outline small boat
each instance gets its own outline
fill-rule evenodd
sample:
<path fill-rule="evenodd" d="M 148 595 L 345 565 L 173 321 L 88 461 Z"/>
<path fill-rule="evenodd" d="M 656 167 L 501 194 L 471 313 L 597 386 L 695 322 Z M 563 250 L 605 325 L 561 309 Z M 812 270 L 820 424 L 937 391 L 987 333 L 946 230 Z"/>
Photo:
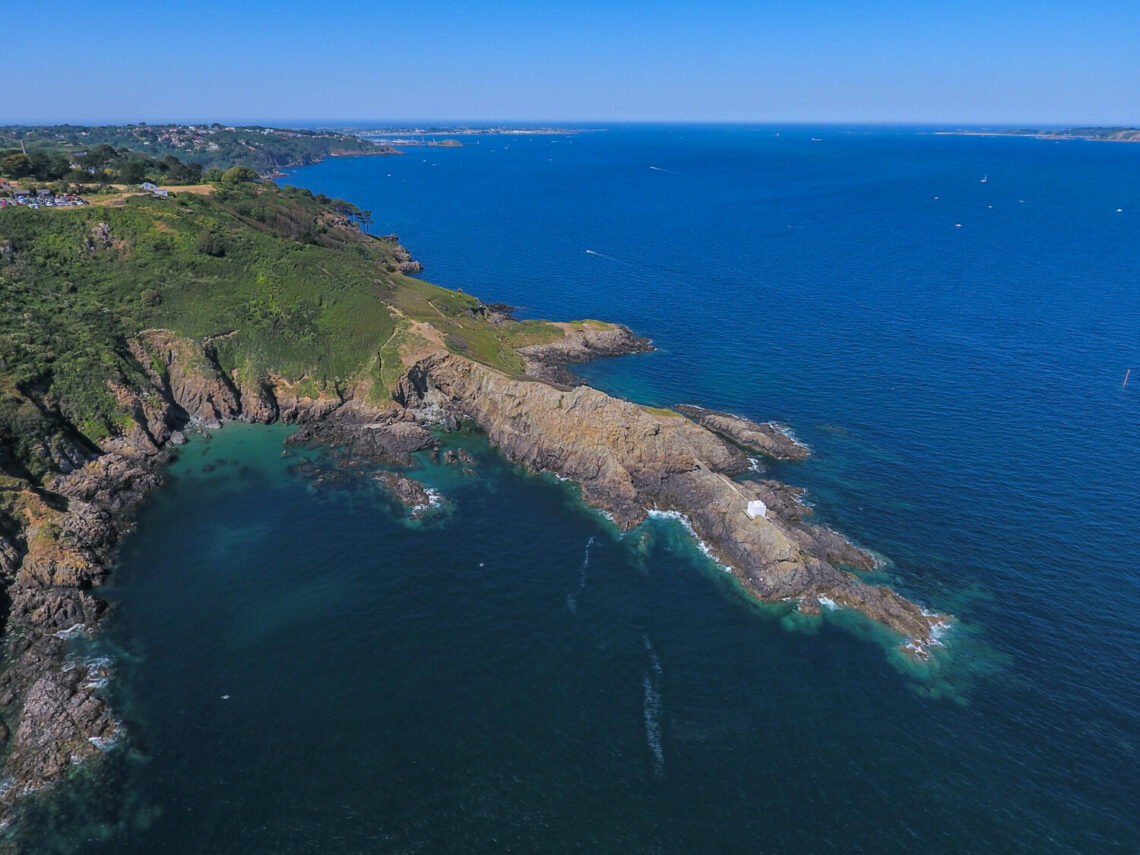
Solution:
<path fill-rule="evenodd" d="M 987 173 L 980 181 L 980 183 L 988 183 L 988 175 Z"/>

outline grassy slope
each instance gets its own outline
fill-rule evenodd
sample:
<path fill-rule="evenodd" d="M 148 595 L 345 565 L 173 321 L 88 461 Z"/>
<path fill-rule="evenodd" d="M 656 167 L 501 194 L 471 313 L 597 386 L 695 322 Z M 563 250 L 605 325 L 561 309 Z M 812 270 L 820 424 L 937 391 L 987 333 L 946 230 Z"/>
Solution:
<path fill-rule="evenodd" d="M 305 190 L 246 184 L 220 189 L 212 195 L 174 194 L 170 199 L 134 198 L 121 208 L 0 211 L 0 466 L 42 478 L 47 465 L 40 450 L 63 421 L 94 442 L 116 433 L 127 423 L 108 388 L 108 381 L 139 390 L 147 387 L 143 370 L 129 350 L 126 339 L 146 328 L 166 328 L 198 341 L 213 336 L 224 366 L 249 380 L 273 376 L 299 383 L 300 392 L 311 394 L 346 386 L 363 375 L 372 378 L 371 397 L 382 401 L 399 375 L 398 346 L 408 334 L 406 318 L 431 322 L 452 349 L 513 374 L 522 369 L 514 347 L 561 337 L 562 330 L 540 321 L 490 325 L 477 298 L 398 274 L 391 244 L 365 235 Z M 109 226 L 110 246 L 101 237 L 100 223 Z"/>

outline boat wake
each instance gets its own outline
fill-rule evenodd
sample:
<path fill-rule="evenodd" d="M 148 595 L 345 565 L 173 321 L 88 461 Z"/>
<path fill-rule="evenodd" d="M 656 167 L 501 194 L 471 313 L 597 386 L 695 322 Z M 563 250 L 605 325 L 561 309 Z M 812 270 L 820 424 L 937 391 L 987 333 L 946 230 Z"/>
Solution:
<path fill-rule="evenodd" d="M 644 694 L 643 709 L 646 731 L 646 740 L 654 761 L 654 775 L 659 778 L 664 775 L 664 756 L 661 738 L 661 726 L 660 721 L 661 701 L 660 680 L 663 670 L 655 650 L 647 634 L 643 634 L 643 642 L 650 660 L 651 668 L 642 678 Z"/>
<path fill-rule="evenodd" d="M 590 552 L 591 548 L 595 542 L 595 538 L 592 535 L 588 540 L 586 545 L 584 558 L 580 569 L 578 586 L 576 590 L 567 595 L 567 606 L 572 613 L 576 613 L 577 607 L 577 600 L 580 594 L 585 590 L 587 583 L 587 570 L 590 559 Z"/>
<path fill-rule="evenodd" d="M 585 252 L 591 255 L 609 260 L 630 267 L 634 267 L 635 265 L 607 254 L 595 251 L 591 249 L 586 249 Z"/>

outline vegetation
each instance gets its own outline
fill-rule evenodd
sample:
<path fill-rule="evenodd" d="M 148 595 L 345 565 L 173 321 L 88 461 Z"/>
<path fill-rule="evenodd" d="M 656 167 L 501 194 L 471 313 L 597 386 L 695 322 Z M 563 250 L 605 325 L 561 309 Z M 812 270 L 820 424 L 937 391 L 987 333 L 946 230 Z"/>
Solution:
<path fill-rule="evenodd" d="M 40 480 L 49 470 L 47 449 L 64 440 L 92 445 L 131 426 L 120 402 L 123 389 L 142 395 L 150 387 L 138 353 L 137 334 L 147 328 L 169 329 L 183 337 L 214 342 L 222 367 L 244 381 L 281 379 L 312 395 L 340 390 L 364 378 L 371 381 L 371 399 L 383 401 L 402 372 L 399 348 L 409 340 L 413 321 L 429 321 L 450 349 L 512 373 L 523 369 L 515 348 L 560 337 L 561 329 L 541 321 L 489 320 L 489 310 L 477 298 L 396 273 L 393 242 L 365 235 L 358 226 L 368 215 L 349 203 L 289 187 L 250 181 L 248 172 L 231 170 L 208 196 L 176 191 L 169 198 L 131 197 L 122 207 L 43 210 L 16 208 L 0 211 L 0 469 Z"/>
<path fill-rule="evenodd" d="M 1140 141 L 1140 129 L 1120 127 L 1085 127 L 1083 128 L 1055 129 L 1011 129 L 995 132 L 1004 135 L 1014 135 L 1040 137 L 1050 139 L 1073 139 L 1119 141 Z"/>
<path fill-rule="evenodd" d="M 143 125 L 86 127 L 73 125 L 0 127 L 0 176 L 17 179 L 27 177 L 42 181 L 66 180 L 73 182 L 104 179 L 108 182 L 139 183 L 145 176 L 173 184 L 194 184 L 210 169 L 224 171 L 241 163 L 264 175 L 282 168 L 316 162 L 332 154 L 365 154 L 396 150 L 367 142 L 352 135 L 306 130 L 283 130 L 257 126 L 227 127 L 216 125 Z M 182 172 L 169 165 L 178 162 Z"/>

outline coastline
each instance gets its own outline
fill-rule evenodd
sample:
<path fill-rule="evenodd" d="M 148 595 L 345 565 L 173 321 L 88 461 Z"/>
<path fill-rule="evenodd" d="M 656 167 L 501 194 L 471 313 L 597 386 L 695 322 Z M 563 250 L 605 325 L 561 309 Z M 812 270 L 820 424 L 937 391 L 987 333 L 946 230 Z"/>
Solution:
<path fill-rule="evenodd" d="M 1002 131 L 979 131 L 959 130 L 957 131 L 933 131 L 932 135 L 947 136 L 972 136 L 995 137 L 1024 138 L 1046 141 L 1074 141 L 1128 143 L 1140 143 L 1140 131 L 1131 131 L 1137 135 L 1128 137 L 1117 137 L 1087 134 L 1043 131 L 1020 132 Z"/>
<path fill-rule="evenodd" d="M 163 484 L 163 467 L 189 430 L 213 430 L 228 422 L 311 424 L 318 429 L 313 440 L 352 445 L 384 466 L 427 444 L 426 429 L 474 423 L 503 455 L 533 472 L 549 472 L 579 484 L 583 498 L 625 531 L 662 512 L 683 519 L 707 555 L 731 571 L 748 594 L 765 601 L 794 601 L 804 615 L 819 615 L 821 605 L 843 605 L 894 631 L 912 657 L 927 658 L 945 619 L 882 587 L 863 584 L 855 571 L 873 570 L 874 559 L 831 530 L 810 524 L 796 489 L 774 481 L 738 479 L 753 468 L 747 451 L 794 460 L 807 451 L 772 427 L 694 407 L 695 418 L 673 410 L 651 409 L 572 382 L 565 364 L 650 349 L 650 343 L 619 325 L 590 321 L 553 325 L 563 333 L 555 342 L 518 348 L 525 372 L 515 377 L 455 352 L 430 322 L 408 320 L 408 339 L 398 348 L 400 376 L 387 403 L 369 403 L 363 385 L 338 387 L 335 392 L 308 398 L 284 380 L 240 380 L 224 370 L 211 343 L 190 341 L 166 330 L 143 330 L 129 344 L 138 361 L 147 367 L 151 389 L 144 394 L 120 388 L 119 403 L 131 418 L 121 434 L 96 446 L 70 427 L 71 442 L 53 448 L 55 475 L 48 492 L 20 488 L 17 506 L 26 523 L 20 532 L 0 531 L 0 559 L 13 605 L 5 629 L 5 670 L 0 682 L 3 716 L 12 723 L 4 769 L 7 785 L 0 796 L 0 822 L 7 822 L 20 798 L 49 786 L 114 745 L 124 726 L 98 689 L 107 677 L 105 665 L 71 660 L 68 639 L 97 633 L 108 608 L 94 590 L 109 577 L 115 545 L 132 526 L 131 513 Z M 413 479 L 398 475 L 385 484 L 406 504 L 422 503 L 425 492 Z M 481 306 L 493 325 L 499 315 Z"/>

